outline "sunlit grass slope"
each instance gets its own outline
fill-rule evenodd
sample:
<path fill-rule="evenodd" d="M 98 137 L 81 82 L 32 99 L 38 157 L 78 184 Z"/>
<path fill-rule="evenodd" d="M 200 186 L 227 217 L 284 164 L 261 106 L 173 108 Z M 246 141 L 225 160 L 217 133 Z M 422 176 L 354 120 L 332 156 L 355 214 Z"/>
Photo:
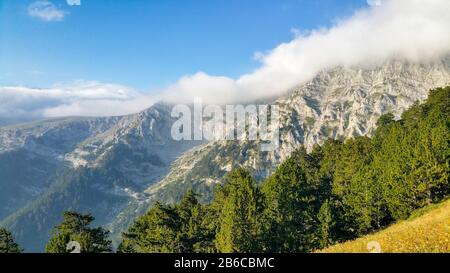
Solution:
<path fill-rule="evenodd" d="M 450 199 L 441 203 L 424 208 L 415 212 L 408 220 L 399 222 L 384 230 L 355 240 L 335 245 L 320 252 L 341 253 L 356 253 L 372 252 L 399 253 L 446 252 L 450 252 Z"/>

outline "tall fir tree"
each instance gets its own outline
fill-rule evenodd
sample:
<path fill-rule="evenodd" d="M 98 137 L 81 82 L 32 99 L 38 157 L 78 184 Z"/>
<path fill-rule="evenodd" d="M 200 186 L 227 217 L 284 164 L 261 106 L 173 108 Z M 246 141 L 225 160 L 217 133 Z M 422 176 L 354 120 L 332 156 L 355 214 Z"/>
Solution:
<path fill-rule="evenodd" d="M 333 219 L 330 208 L 329 202 L 327 199 L 322 205 L 319 210 L 318 216 L 319 226 L 319 230 L 318 234 L 319 240 L 319 248 L 324 248 L 331 244 L 332 242 L 331 230 L 332 230 L 334 224 Z"/>
<path fill-rule="evenodd" d="M 123 234 L 123 240 L 118 249 L 118 252 L 131 253 L 135 252 L 142 253 L 184 253 L 215 252 L 214 242 L 213 242 L 215 234 L 208 221 L 209 217 L 209 210 L 204 206 L 199 203 L 193 191 L 189 191 L 180 202 L 179 204 L 168 206 L 156 203 L 150 211 L 145 215 L 139 218 L 128 231 Z"/>
<path fill-rule="evenodd" d="M 262 190 L 264 194 L 266 203 L 266 208 L 264 214 L 264 239 L 266 251 L 273 252 L 305 252 L 309 251 L 317 246 L 317 237 L 316 235 L 318 222 L 316 217 L 320 204 L 320 198 L 319 191 L 322 182 L 319 176 L 317 162 L 314 157 L 308 155 L 305 149 L 301 148 L 293 153 L 285 162 L 281 164 L 274 174 L 263 184 Z"/>
<path fill-rule="evenodd" d="M 261 232 L 260 222 L 262 209 L 262 197 L 254 179 L 245 169 L 238 168 L 227 175 L 225 185 L 220 194 L 223 194 L 223 205 L 218 220 L 219 224 L 216 236 L 216 247 L 219 252 L 228 253 L 238 253 L 261 252 L 260 236 Z"/>
<path fill-rule="evenodd" d="M 13 235 L 7 230 L 3 228 L 0 228 L 0 253 L 20 253 L 23 251 L 15 241 Z"/>
<path fill-rule="evenodd" d="M 46 253 L 69 253 L 75 250 L 81 253 L 93 253 L 112 252 L 112 242 L 108 238 L 109 232 L 101 227 L 95 228 L 89 228 L 90 224 L 96 219 L 92 215 L 88 214 L 84 215 L 76 212 L 68 211 L 63 213 L 63 220 L 61 224 L 54 229 L 53 236 L 46 246 Z M 79 249 L 75 248 L 79 245 Z"/>

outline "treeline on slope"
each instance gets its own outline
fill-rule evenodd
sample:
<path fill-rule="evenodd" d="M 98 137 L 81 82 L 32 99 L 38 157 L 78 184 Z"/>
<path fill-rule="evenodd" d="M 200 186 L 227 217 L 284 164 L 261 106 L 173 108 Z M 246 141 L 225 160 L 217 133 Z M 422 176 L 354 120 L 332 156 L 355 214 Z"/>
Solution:
<path fill-rule="evenodd" d="M 123 235 L 123 240 L 117 251 L 129 253 L 142 252 L 180 252 L 184 253 L 209 252 L 307 252 L 326 247 L 331 244 L 355 238 L 387 226 L 395 221 L 407 218 L 413 210 L 438 202 L 450 194 L 449 176 L 450 140 L 450 87 L 433 89 L 424 104 L 416 103 L 397 120 L 389 113 L 379 119 L 373 138 L 358 137 L 344 141 L 329 140 L 321 146 L 315 146 L 310 154 L 303 148 L 298 149 L 268 178 L 259 186 L 249 172 L 241 168 L 234 170 L 226 175 L 224 184 L 217 188 L 213 201 L 209 204 L 200 204 L 195 193 L 191 191 L 177 204 L 171 205 L 156 204 L 143 216 L 138 219 Z M 101 228 L 89 228 L 94 217 L 66 211 L 62 225 L 55 228 L 54 235 L 47 245 L 46 252 L 70 252 L 66 245 L 73 241 L 80 242 L 80 252 L 108 252 L 112 250 L 107 231 Z M 20 252 L 20 247 L 15 244 L 10 233 L 0 229 L 0 253 L 5 249 Z"/>

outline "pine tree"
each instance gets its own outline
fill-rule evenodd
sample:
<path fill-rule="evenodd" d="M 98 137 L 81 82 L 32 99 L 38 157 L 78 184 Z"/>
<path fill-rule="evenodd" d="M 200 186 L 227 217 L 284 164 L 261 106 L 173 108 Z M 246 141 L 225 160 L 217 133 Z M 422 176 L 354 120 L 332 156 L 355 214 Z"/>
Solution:
<path fill-rule="evenodd" d="M 322 186 L 318 170 L 317 162 L 314 157 L 307 154 L 306 150 L 303 148 L 294 152 L 276 171 L 263 185 L 262 190 L 264 194 L 266 203 L 266 208 L 264 214 L 264 238 L 266 250 L 270 252 L 307 252 L 316 247 L 317 217 L 317 213 L 320 206 L 320 198 L 319 190 Z"/>
<path fill-rule="evenodd" d="M 96 219 L 92 215 L 88 214 L 85 215 L 75 212 L 68 211 L 63 213 L 63 220 L 61 224 L 54 229 L 53 236 L 49 241 L 46 247 L 46 253 L 68 253 L 72 251 L 71 247 L 75 247 L 77 245 L 81 248 L 78 250 L 82 253 L 91 253 L 112 252 L 112 242 L 107 239 L 109 232 L 100 227 L 98 228 L 89 228 L 90 224 Z M 74 243 L 74 245 L 70 244 Z"/>
<path fill-rule="evenodd" d="M 382 212 L 375 209 L 375 203 L 379 198 L 378 191 L 373 188 L 378 186 L 371 171 L 371 166 L 373 159 L 372 143 L 370 139 L 366 137 L 359 137 L 347 140 L 343 145 L 339 154 L 339 159 L 336 163 L 333 181 L 333 195 L 336 200 L 337 220 L 338 224 L 337 227 L 342 239 L 350 239 L 373 229 L 374 227 L 374 219 L 380 217 L 378 214 Z"/>
<path fill-rule="evenodd" d="M 12 234 L 7 230 L 3 228 L 0 228 L 0 253 L 20 253 L 23 251 L 22 250 L 19 246 L 14 240 L 14 238 Z"/>
<path fill-rule="evenodd" d="M 182 246 L 181 252 L 186 253 L 209 252 L 213 252 L 215 249 L 213 241 L 214 239 L 214 231 L 208 227 L 208 220 L 207 218 L 208 210 L 198 202 L 196 194 L 191 189 L 176 207 L 181 225 L 178 237 L 181 242 Z"/>
<path fill-rule="evenodd" d="M 326 200 L 322 205 L 320 208 L 318 215 L 319 227 L 319 246 L 320 248 L 324 248 L 328 246 L 332 242 L 331 235 L 331 230 L 334 224 L 328 200 Z"/>
<path fill-rule="evenodd" d="M 144 253 L 176 253 L 181 252 L 182 246 L 179 240 L 177 239 L 179 227 L 179 221 L 177 213 L 174 207 L 162 205 L 161 203 L 157 202 L 149 211 L 147 214 L 141 217 L 131 226 L 127 232 L 123 234 L 123 241 L 120 248 L 121 251 Z"/>
<path fill-rule="evenodd" d="M 193 191 L 189 191 L 178 204 L 170 206 L 163 205 L 157 202 L 147 214 L 139 218 L 128 231 L 123 234 L 123 240 L 118 249 L 118 252 L 129 253 L 184 253 L 215 252 L 214 242 L 214 230 L 210 228 L 209 220 L 209 210 L 198 202 L 196 195 Z"/>
<path fill-rule="evenodd" d="M 224 195 L 223 205 L 218 219 L 219 225 L 216 237 L 216 247 L 219 252 L 230 253 L 241 253 L 258 252 L 262 251 L 260 243 L 260 220 L 262 208 L 261 195 L 252 176 L 242 168 L 238 168 L 227 175 L 225 185 L 223 189 Z"/>

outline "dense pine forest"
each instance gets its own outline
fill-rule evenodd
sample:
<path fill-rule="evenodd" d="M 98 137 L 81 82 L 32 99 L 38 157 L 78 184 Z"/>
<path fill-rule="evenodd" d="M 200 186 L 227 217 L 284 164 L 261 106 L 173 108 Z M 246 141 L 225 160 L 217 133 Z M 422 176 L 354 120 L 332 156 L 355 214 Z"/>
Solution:
<path fill-rule="evenodd" d="M 309 153 L 303 148 L 298 149 L 269 177 L 259 185 L 248 171 L 242 168 L 231 171 L 225 178 L 225 182 L 216 191 L 213 201 L 209 204 L 200 204 L 194 191 L 188 192 L 180 203 L 168 205 L 157 203 L 125 232 L 116 252 L 133 253 L 163 252 L 167 253 L 230 252 L 246 253 L 251 252 L 311 252 L 339 242 L 350 240 L 384 228 L 397 221 L 405 219 L 415 210 L 441 201 L 450 195 L 449 175 L 450 161 L 450 87 L 433 89 L 424 103 L 416 103 L 397 120 L 392 114 L 386 114 L 379 119 L 376 130 L 371 137 L 356 137 L 345 141 L 329 140 Z M 94 217 L 73 212 L 66 212 L 62 224 L 55 228 L 53 237 L 46 246 L 46 251 L 51 253 L 68 252 L 67 244 L 72 241 L 80 242 L 81 252 L 111 252 L 112 248 L 106 229 L 89 227 Z M 8 231 L 0 229 L 0 252 L 18 252 L 22 251 Z"/>

